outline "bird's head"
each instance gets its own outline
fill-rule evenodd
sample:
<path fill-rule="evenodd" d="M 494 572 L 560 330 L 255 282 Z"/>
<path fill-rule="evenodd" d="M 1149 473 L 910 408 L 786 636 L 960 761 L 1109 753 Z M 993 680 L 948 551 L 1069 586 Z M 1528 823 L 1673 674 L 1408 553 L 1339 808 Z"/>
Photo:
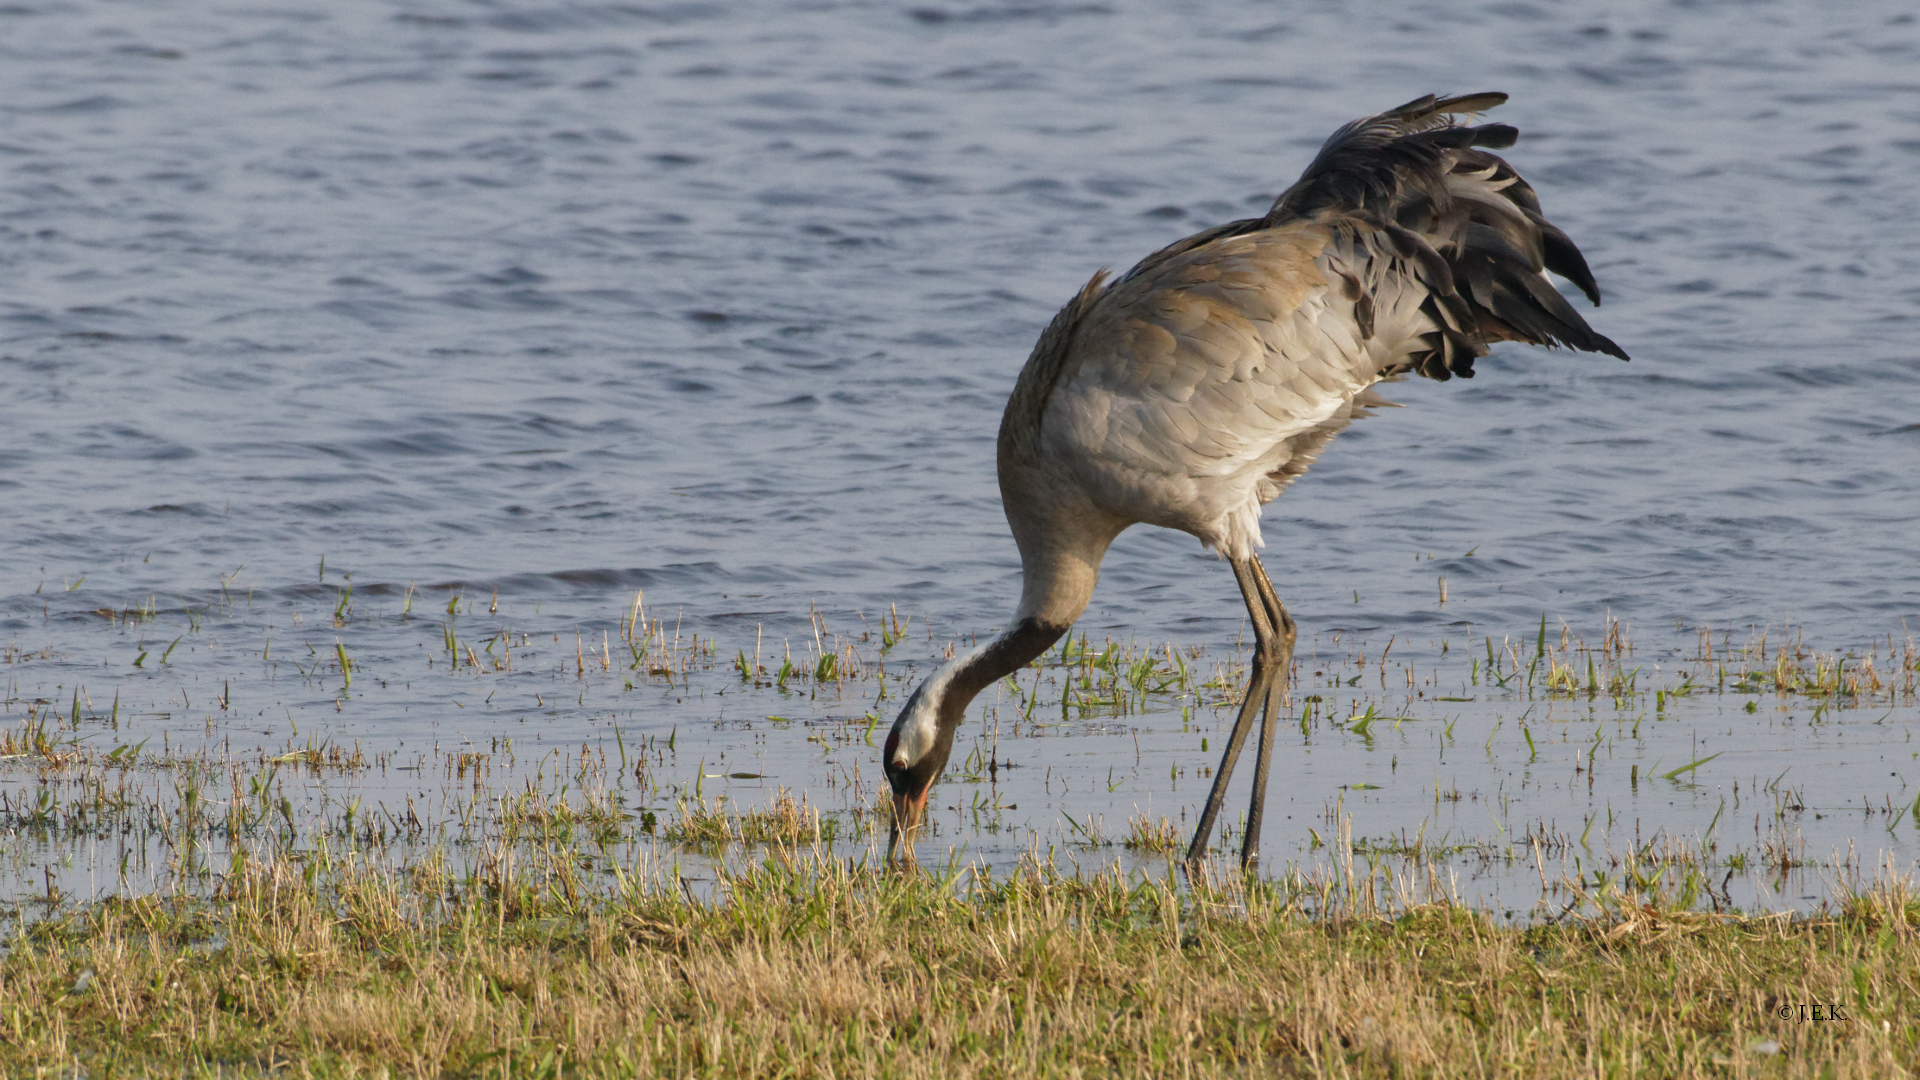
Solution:
<path fill-rule="evenodd" d="M 929 677 L 910 695 L 884 743 L 883 767 L 891 788 L 894 814 L 887 856 L 890 863 L 895 860 L 896 848 L 905 843 L 904 862 L 914 862 L 914 837 L 924 822 L 930 789 L 948 760 L 958 718 L 951 724 L 942 722 L 949 674 L 944 670 Z"/>
<path fill-rule="evenodd" d="M 1065 632 L 1068 623 L 1044 624 L 1033 618 L 1022 618 L 1007 632 L 940 667 L 916 688 L 906 701 L 885 742 L 882 764 L 892 791 L 894 817 L 887 857 L 891 864 L 902 842 L 906 847 L 903 862 L 914 862 L 913 840 L 925 820 L 930 790 L 948 761 L 957 729 L 962 724 L 967 706 L 980 691 L 1033 658 Z"/>

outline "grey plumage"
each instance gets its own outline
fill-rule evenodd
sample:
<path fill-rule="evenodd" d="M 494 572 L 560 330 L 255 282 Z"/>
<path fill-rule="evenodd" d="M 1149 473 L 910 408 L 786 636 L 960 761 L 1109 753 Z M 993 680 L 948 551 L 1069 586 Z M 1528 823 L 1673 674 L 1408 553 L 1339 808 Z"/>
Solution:
<path fill-rule="evenodd" d="M 1459 125 L 1453 118 L 1497 106 L 1507 95 L 1484 93 L 1443 99 L 1430 95 L 1341 127 L 1265 216 L 1215 226 L 1156 251 L 1116 280 L 1097 273 L 1045 330 L 1017 381 L 1001 426 L 998 455 L 1003 504 L 1024 563 L 1023 597 L 1011 627 L 991 644 L 935 672 L 903 711 L 888 742 L 885 763 L 908 838 L 974 689 L 1026 664 L 1077 620 L 1090 598 L 1103 554 L 1118 532 L 1141 522 L 1190 532 L 1230 560 L 1259 641 L 1253 679 L 1192 848 L 1199 857 L 1254 715 L 1267 716 L 1243 858 L 1256 851 L 1274 717 L 1284 692 L 1295 630 L 1253 551 L 1261 545 L 1259 513 L 1346 424 L 1384 402 L 1371 385 L 1412 372 L 1438 380 L 1469 376 L 1491 341 L 1512 340 L 1627 357 L 1617 344 L 1591 329 L 1545 277 L 1556 272 L 1599 303 L 1598 285 L 1576 245 L 1545 218 L 1532 188 L 1492 150 L 1512 146 L 1519 134 L 1510 125 Z"/>

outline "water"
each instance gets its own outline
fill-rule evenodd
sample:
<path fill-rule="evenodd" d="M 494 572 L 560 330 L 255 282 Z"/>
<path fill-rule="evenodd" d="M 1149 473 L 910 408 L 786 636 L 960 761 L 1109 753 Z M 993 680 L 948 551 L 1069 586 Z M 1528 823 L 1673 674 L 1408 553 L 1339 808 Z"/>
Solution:
<path fill-rule="evenodd" d="M 719 704 L 726 656 L 761 635 L 805 649 L 813 610 L 852 639 L 892 604 L 916 620 L 918 657 L 1002 623 L 1015 597 L 1018 563 L 998 510 L 990 449 L 1004 394 L 1040 327 L 1097 267 L 1121 268 L 1179 235 L 1263 208 L 1337 123 L 1429 91 L 1506 90 L 1523 140 L 1509 155 L 1588 256 L 1607 298 L 1592 321 L 1634 361 L 1498 347 L 1472 383 L 1406 384 L 1388 394 L 1409 406 L 1351 429 L 1266 517 L 1268 567 L 1308 633 L 1424 652 L 1529 632 L 1544 615 L 1594 640 L 1617 617 L 1667 678 L 1702 628 L 1795 627 L 1827 651 L 1903 638 L 1920 594 L 1911 538 L 1920 501 L 1920 359 L 1907 341 L 1920 265 L 1920 25 L 1895 5 L 1309 5 L 780 6 L 410 3 L 179 10 L 28 2 L 0 8 L 0 625 L 11 643 L 7 724 L 85 689 L 80 729 L 101 744 L 249 739 L 273 751 L 319 737 L 384 752 L 513 736 L 596 746 L 611 728 L 678 737 L 676 784 L 705 756 L 757 754 L 771 782 L 816 792 L 815 747 L 756 717 L 800 710 L 748 694 Z M 673 692 L 602 679 L 603 701 L 502 681 L 483 707 L 425 674 L 450 594 L 480 599 L 458 634 L 614 635 L 637 589 L 671 629 L 719 642 L 718 667 Z M 1084 626 L 1095 638 L 1231 649 L 1243 622 L 1229 573 L 1186 536 L 1141 528 L 1118 542 Z M 1835 772 L 1818 805 L 1912 801 L 1908 751 L 1795 741 L 1717 697 L 1691 724 Z M 1175 813 L 1201 796 L 1192 783 L 1150 786 L 1145 763 L 1135 787 L 1083 803 L 1047 792 L 1019 798 L 1034 836 L 1073 839 L 1059 813 Z M 1380 790 L 1402 792 L 1361 835 L 1416 828 L 1440 781 L 1412 744 Z M 1163 711 L 1126 720 L 1174 774 L 1210 762 Z M 1656 827 L 1698 836 L 1718 805 L 1710 790 L 1640 814 Z M 1459 718 L 1458 740 L 1511 739 L 1520 699 Z M 1912 864 L 1911 834 L 1875 826 L 1819 833 L 1816 855 L 1857 834 Z M 351 692 L 307 675 L 338 639 L 362 668 Z M 1297 828 L 1268 829 L 1269 863 L 1321 858 Z M 1289 795 L 1318 807 L 1340 789 L 1303 763 Z M 843 722 L 891 707 L 863 688 L 861 700 L 807 706 Z M 1121 753 L 1092 730 L 1081 744 L 1090 776 Z M 1003 863 L 1028 843 L 986 834 L 969 851 Z M 1383 750 L 1354 740 L 1341 776 L 1380 765 Z M 80 858 L 22 841 L 22 867 Z M 538 663 L 574 668 L 571 643 L 549 639 Z M 1668 769 L 1694 737 L 1644 748 Z M 1904 738 L 1912 706 L 1895 702 L 1882 730 Z M 116 689 L 130 702 L 116 733 L 104 716 Z M 16 762 L 9 788 L 47 780 Z M 1040 749 L 1012 777 L 1047 773 Z"/>

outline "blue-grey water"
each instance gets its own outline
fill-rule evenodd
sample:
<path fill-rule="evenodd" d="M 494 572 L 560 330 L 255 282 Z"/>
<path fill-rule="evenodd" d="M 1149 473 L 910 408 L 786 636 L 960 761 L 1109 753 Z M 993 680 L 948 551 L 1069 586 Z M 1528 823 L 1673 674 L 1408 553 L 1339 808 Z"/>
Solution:
<path fill-rule="evenodd" d="M 609 729 L 678 736 L 677 759 L 759 755 L 751 772 L 825 800 L 814 745 L 737 724 L 794 711 L 772 690 L 720 695 L 736 648 L 812 641 L 811 613 L 853 637 L 895 607 L 921 635 L 894 654 L 896 684 L 948 640 L 1001 626 L 1017 594 L 1018 562 L 998 509 L 991 446 L 1006 392 L 1039 329 L 1096 268 L 1122 268 L 1180 235 L 1264 208 L 1338 123 L 1430 91 L 1506 90 L 1522 140 L 1508 155 L 1587 254 L 1607 300 L 1589 319 L 1634 361 L 1501 346 L 1468 382 L 1390 387 L 1404 405 L 1348 431 L 1266 516 L 1266 561 L 1302 628 L 1328 651 L 1435 650 L 1565 625 L 1595 641 L 1615 617 L 1667 679 L 1707 626 L 1741 641 L 1763 626 L 1840 654 L 1901 643 L 1920 608 L 1920 347 L 1920 21 L 1896 3 L 775 4 L 399 3 L 97 5 L 31 0 L 0 6 L 0 633 L 8 645 L 6 724 L 74 706 L 95 745 L 324 738 L 376 748 L 528 737 L 598 746 Z M 1817 701 L 1683 700 L 1695 725 L 1638 754 L 1665 772 L 1707 733 L 1755 756 L 1723 778 L 1824 773 L 1832 806 L 1913 801 L 1912 697 L 1860 712 L 1870 739 L 1805 724 Z M 556 697 L 551 685 L 582 668 L 574 643 L 554 637 L 522 682 L 454 690 L 425 659 L 441 647 L 449 593 L 476 599 L 457 634 L 613 635 L 638 591 L 669 630 L 718 642 L 715 669 L 673 691 L 616 678 Z M 1244 623 L 1230 574 L 1187 536 L 1142 528 L 1120 538 L 1083 626 L 1099 638 L 1231 649 Z M 1345 796 L 1360 835 L 1416 827 L 1444 773 L 1424 739 L 1388 755 L 1336 731 L 1281 760 L 1280 795 L 1318 809 L 1364 776 L 1382 787 Z M 1136 786 L 1101 792 L 1110 831 L 1137 806 L 1178 816 L 1202 785 L 1150 786 L 1212 761 L 1220 734 L 1205 755 L 1174 714 L 1126 721 L 1162 759 L 1149 770 L 1105 727 L 1022 747 L 1021 778 L 1079 753 L 1091 777 L 1125 756 Z M 1816 856 L 1852 841 L 1912 866 L 1916 832 L 1855 814 L 1805 822 Z M 1617 794 L 1653 827 L 1700 836 L 1720 803 L 1703 765 L 1687 798 Z M 1488 791 L 1528 700 L 1478 701 L 1455 737 L 1485 753 Z M 1608 799 L 1584 775 L 1517 815 L 1580 822 Z M 1269 863 L 1316 858 L 1298 816 L 1267 829 Z M 1019 818 L 1031 835 L 1071 840 L 1051 786 Z M 865 695 L 805 706 L 824 717 L 891 716 L 891 700 Z M 352 689 L 310 678 L 339 642 L 360 666 Z M 877 780 L 873 751 L 847 745 L 835 766 Z M 1003 862 L 1031 846 L 1026 834 L 969 849 Z M 64 782 L 16 763 L 10 790 Z"/>

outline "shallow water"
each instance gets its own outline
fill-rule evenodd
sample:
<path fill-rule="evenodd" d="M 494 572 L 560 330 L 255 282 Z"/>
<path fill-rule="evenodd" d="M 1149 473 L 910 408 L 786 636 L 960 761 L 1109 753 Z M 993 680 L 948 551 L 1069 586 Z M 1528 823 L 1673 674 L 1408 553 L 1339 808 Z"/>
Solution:
<path fill-rule="evenodd" d="M 1090 273 L 1265 204 L 1337 123 L 1431 90 L 1506 89 L 1523 141 L 1509 155 L 1590 258 L 1607 299 L 1592 321 L 1635 361 L 1498 348 L 1472 383 L 1405 384 L 1388 393 L 1409 406 L 1356 426 L 1266 516 L 1268 566 L 1308 633 L 1423 651 L 1528 633 L 1543 616 L 1597 640 L 1609 615 L 1627 621 L 1649 665 L 1694 654 L 1697 627 L 1797 626 L 1821 649 L 1858 651 L 1904 633 L 1920 592 L 1911 538 L 1920 508 L 1920 359 L 1907 341 L 1920 247 L 1920 25 L 1894 5 L 1311 5 L 790 6 L 414 4 L 158 9 L 25 3 L 0 10 L 0 629 L 11 642 L 7 724 L 83 691 L 81 730 L 118 743 L 249 739 L 275 749 L 319 737 L 394 753 L 435 739 L 601 741 L 612 723 L 758 759 L 774 783 L 816 792 L 815 745 L 770 732 L 765 701 L 669 693 L 560 707 L 529 681 L 474 711 L 465 691 L 420 680 L 453 591 L 531 635 L 616 632 L 635 590 L 683 633 L 749 649 L 756 633 L 803 646 L 814 609 L 850 637 L 894 604 L 921 628 L 920 655 L 1006 618 L 1019 572 L 993 488 L 991 442 L 1006 391 L 1039 328 Z M 1186 536 L 1141 529 L 1117 543 L 1084 628 L 1099 638 L 1231 649 L 1243 622 L 1229 574 Z M 1704 738 L 1828 771 L 1810 806 L 1912 801 L 1905 737 L 1909 704 L 1835 728 L 1714 699 L 1692 721 Z M 1174 813 L 1202 797 L 1178 772 L 1210 764 L 1173 712 L 1134 714 L 1143 761 L 1126 803 L 1050 795 L 1047 769 L 1132 759 L 1119 734 L 1074 729 L 1010 773 L 1036 835 L 1069 844 L 1077 835 L 1057 814 Z M 1345 798 L 1358 837 L 1417 831 L 1447 779 L 1422 727 L 1390 740 L 1318 741 L 1276 775 L 1313 818 L 1361 772 L 1381 788 Z M 1462 746 L 1494 739 L 1468 788 L 1496 789 L 1522 703 L 1456 718 Z M 261 650 L 330 650 L 336 637 L 362 667 L 353 690 L 294 677 Z M 1587 820 L 1586 774 L 1552 791 L 1507 785 L 1523 819 Z M 1649 828 L 1701 836 L 1720 805 L 1710 786 L 1641 815 Z M 1853 836 L 1912 865 L 1913 836 L 1834 819 L 1809 842 L 1816 857 Z M 1295 816 L 1266 834 L 1269 865 L 1324 857 Z M 889 709 L 869 698 L 808 707 L 845 718 Z M 154 618 L 109 624 L 84 612 L 146 608 Z M 100 732 L 115 689 L 139 706 Z M 969 848 L 1004 862 L 1025 838 Z M 1679 763 L 1677 733 L 1645 762 Z M 338 628 L 330 616 L 349 583 L 354 606 Z M 1455 837 L 1501 836 L 1462 818 Z"/>

